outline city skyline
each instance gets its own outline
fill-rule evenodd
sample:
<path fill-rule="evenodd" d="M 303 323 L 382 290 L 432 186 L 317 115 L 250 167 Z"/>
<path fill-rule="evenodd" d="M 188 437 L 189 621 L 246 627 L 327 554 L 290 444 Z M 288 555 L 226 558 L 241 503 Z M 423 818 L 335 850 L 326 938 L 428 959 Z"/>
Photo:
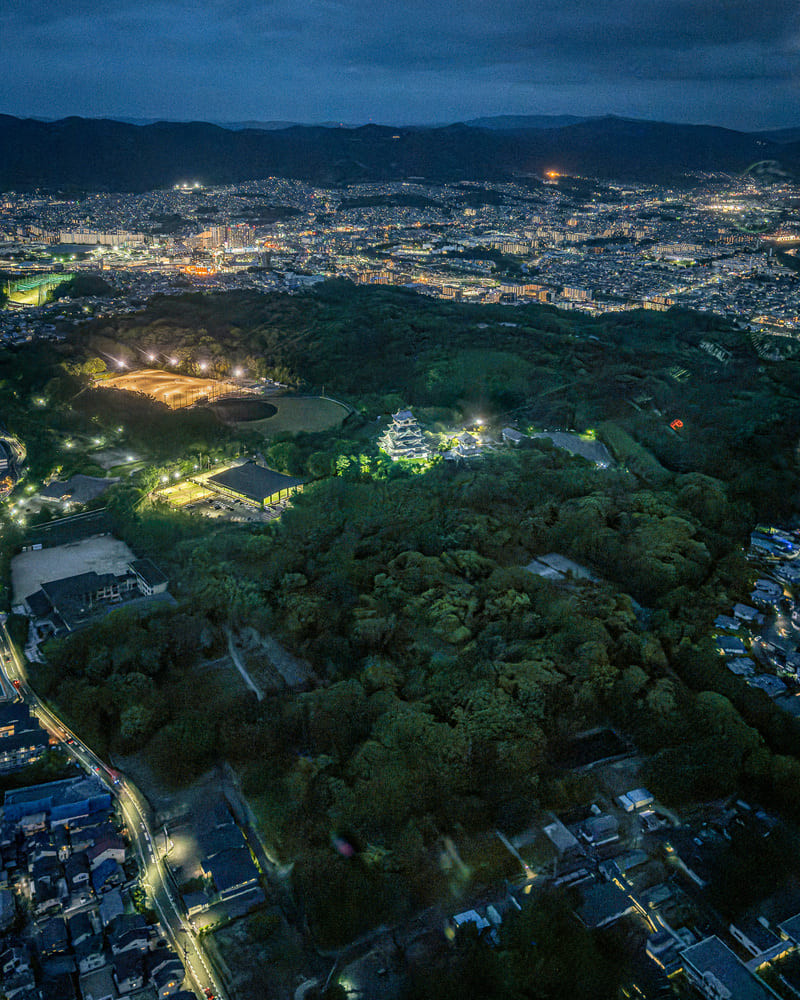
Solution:
<path fill-rule="evenodd" d="M 351 0 L 347 3 L 307 2 L 300 6 L 279 0 L 266 6 L 247 0 L 203 0 L 199 5 L 146 0 L 135 7 L 103 12 L 86 0 L 63 6 L 48 0 L 9 0 L 0 14 L 1 49 L 7 73 L 2 113 L 51 118 L 70 116 L 219 121 L 380 122 L 391 124 L 434 124 L 496 114 L 615 115 L 755 130 L 788 127 L 800 122 L 800 27 L 794 3 L 772 0 L 755 8 L 741 0 L 711 5 L 693 0 L 663 0 L 645 6 L 628 2 L 601 5 L 573 0 L 554 9 L 542 2 L 468 0 L 455 11 L 440 0 L 394 6 Z"/>

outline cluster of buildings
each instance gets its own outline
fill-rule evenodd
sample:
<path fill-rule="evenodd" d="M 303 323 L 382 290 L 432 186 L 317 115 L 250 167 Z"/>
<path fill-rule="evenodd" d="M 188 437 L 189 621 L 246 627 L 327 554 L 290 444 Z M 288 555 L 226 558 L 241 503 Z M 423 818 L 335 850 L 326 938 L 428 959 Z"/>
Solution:
<path fill-rule="evenodd" d="M 736 603 L 730 614 L 720 614 L 714 622 L 716 648 L 730 671 L 744 679 L 748 685 L 764 691 L 786 710 L 795 715 L 800 714 L 800 708 L 795 707 L 800 686 L 800 610 L 793 599 L 791 586 L 800 582 L 800 566 L 796 561 L 800 551 L 800 534 L 775 527 L 758 525 L 752 533 L 748 558 L 764 569 L 764 575 L 756 580 L 749 603 Z"/>
<path fill-rule="evenodd" d="M 526 434 L 511 426 L 503 427 L 498 434 L 481 424 L 450 434 L 435 434 L 424 430 L 410 409 L 401 409 L 392 415 L 389 423 L 377 440 L 377 448 L 394 461 L 429 460 L 437 450 L 446 461 L 460 461 L 476 459 L 503 446 L 517 447 L 527 440 L 546 438 L 555 446 L 587 460 L 598 468 L 604 469 L 614 465 L 614 460 L 604 444 L 587 435 L 561 431 L 548 431 Z"/>
<path fill-rule="evenodd" d="M 769 983 L 778 978 L 793 996 L 800 992 L 800 900 L 782 893 L 726 923 L 705 893 L 730 842 L 744 832 L 756 838 L 768 837 L 776 825 L 775 818 L 741 801 L 710 806 L 688 823 L 661 805 L 645 787 L 614 794 L 606 787 L 589 806 L 576 808 L 562 816 L 550 815 L 546 822 L 510 840 L 498 835 L 524 870 L 521 882 L 490 903 L 454 915 L 445 927 L 448 938 L 463 924 L 472 923 L 493 943 L 506 912 L 537 903 L 530 897 L 545 885 L 571 887 L 575 918 L 589 930 L 598 931 L 621 925 L 628 948 L 635 940 L 640 950 L 633 960 L 636 996 L 687 995 L 681 987 L 688 985 L 710 1000 L 766 1000 L 780 996 Z M 614 775 L 611 762 L 601 774 Z"/>
<path fill-rule="evenodd" d="M 50 740 L 48 733 L 41 726 L 37 718 L 31 711 L 28 705 L 15 699 L 8 691 L 6 700 L 0 703 L 0 774 L 12 772 L 35 763 L 42 759 L 49 748 Z"/>
<path fill-rule="evenodd" d="M 51 520 L 32 529 L 22 550 L 12 561 L 13 609 L 15 613 L 26 615 L 30 622 L 30 644 L 25 653 L 35 660 L 37 642 L 52 636 L 62 636 L 84 626 L 95 618 L 127 602 L 136 601 L 171 601 L 166 575 L 149 559 L 135 557 L 126 544 L 113 536 L 111 521 L 105 508 Z"/>
<path fill-rule="evenodd" d="M 295 289 L 325 277 L 344 276 L 360 283 L 401 285 L 443 298 L 482 302 L 545 302 L 594 314 L 640 308 L 663 310 L 675 305 L 723 314 L 770 334 L 793 336 L 800 323 L 800 281 L 774 251 L 800 237 L 800 223 L 780 221 L 779 210 L 798 197 L 800 189 L 786 180 L 767 188 L 749 179 L 718 174 L 695 177 L 693 190 L 682 191 L 652 184 L 595 183 L 579 195 L 567 183 L 525 184 L 392 182 L 323 189 L 279 177 L 208 189 L 187 186 L 143 194 L 91 194 L 75 202 L 43 194 L 5 194 L 0 202 L 0 264 L 28 273 L 64 268 L 100 272 L 121 293 L 114 306 L 117 313 L 154 294 L 180 291 L 188 282 L 214 288 Z M 754 216 L 776 222 L 765 230 L 751 224 Z M 106 303 L 91 302 L 92 314 L 103 313 Z"/>
<path fill-rule="evenodd" d="M 125 830 L 115 813 L 111 794 L 98 778 L 89 775 L 6 792 L 0 816 L 0 962 L 3 995 L 9 1000 L 115 1000 L 119 997 L 153 1000 L 169 997 L 187 1000 L 195 995 L 181 989 L 185 975 L 180 957 L 169 948 L 159 923 L 149 924 L 135 908 L 133 891 L 138 879 L 136 862 L 131 858 Z"/>
<path fill-rule="evenodd" d="M 260 882 L 260 874 L 241 828 L 236 823 L 226 803 L 221 800 L 213 804 L 194 820 L 193 833 L 197 843 L 197 864 L 192 874 L 203 886 L 182 894 L 183 904 L 193 927 L 204 928 L 248 913 L 264 904 L 266 897 Z"/>

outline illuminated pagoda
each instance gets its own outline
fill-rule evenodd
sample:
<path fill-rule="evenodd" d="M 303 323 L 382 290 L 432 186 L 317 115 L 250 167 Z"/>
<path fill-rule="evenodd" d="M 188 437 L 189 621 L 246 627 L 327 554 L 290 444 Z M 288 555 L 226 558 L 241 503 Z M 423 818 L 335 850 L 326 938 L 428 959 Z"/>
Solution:
<path fill-rule="evenodd" d="M 409 460 L 416 459 L 426 459 L 430 457 L 430 450 L 424 440 L 422 431 L 416 419 L 409 409 L 396 411 L 392 416 L 392 423 L 378 440 L 378 446 L 383 451 L 394 461 L 401 459 Z"/>

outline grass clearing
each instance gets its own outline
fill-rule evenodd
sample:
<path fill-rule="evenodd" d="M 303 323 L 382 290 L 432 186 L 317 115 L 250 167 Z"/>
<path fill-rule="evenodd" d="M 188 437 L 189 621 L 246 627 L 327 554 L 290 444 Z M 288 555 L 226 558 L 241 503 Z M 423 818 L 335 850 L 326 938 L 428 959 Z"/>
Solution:
<path fill-rule="evenodd" d="M 303 432 L 321 432 L 340 426 L 350 411 L 342 404 L 328 398 L 314 397 L 272 396 L 269 402 L 276 407 L 277 413 L 263 420 L 250 421 L 240 426 L 257 431 L 268 437 L 284 432 L 296 433 Z"/>

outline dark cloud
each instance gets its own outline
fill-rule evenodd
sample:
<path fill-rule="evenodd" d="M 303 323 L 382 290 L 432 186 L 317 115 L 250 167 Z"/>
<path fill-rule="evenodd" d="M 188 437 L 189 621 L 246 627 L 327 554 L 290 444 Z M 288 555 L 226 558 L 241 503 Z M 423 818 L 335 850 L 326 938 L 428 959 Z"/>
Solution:
<path fill-rule="evenodd" d="M 713 121 L 735 127 L 768 127 L 800 120 L 800 8 L 795 0 L 580 0 L 408 0 L 400 3 L 377 0 L 140 0 L 136 4 L 100 3 L 96 0 L 4 0 L 0 7 L 0 52 L 4 68 L 3 112 L 56 116 L 70 113 L 231 120 L 251 118 L 326 119 L 444 120 L 488 113 L 619 113 L 661 118 Z"/>

